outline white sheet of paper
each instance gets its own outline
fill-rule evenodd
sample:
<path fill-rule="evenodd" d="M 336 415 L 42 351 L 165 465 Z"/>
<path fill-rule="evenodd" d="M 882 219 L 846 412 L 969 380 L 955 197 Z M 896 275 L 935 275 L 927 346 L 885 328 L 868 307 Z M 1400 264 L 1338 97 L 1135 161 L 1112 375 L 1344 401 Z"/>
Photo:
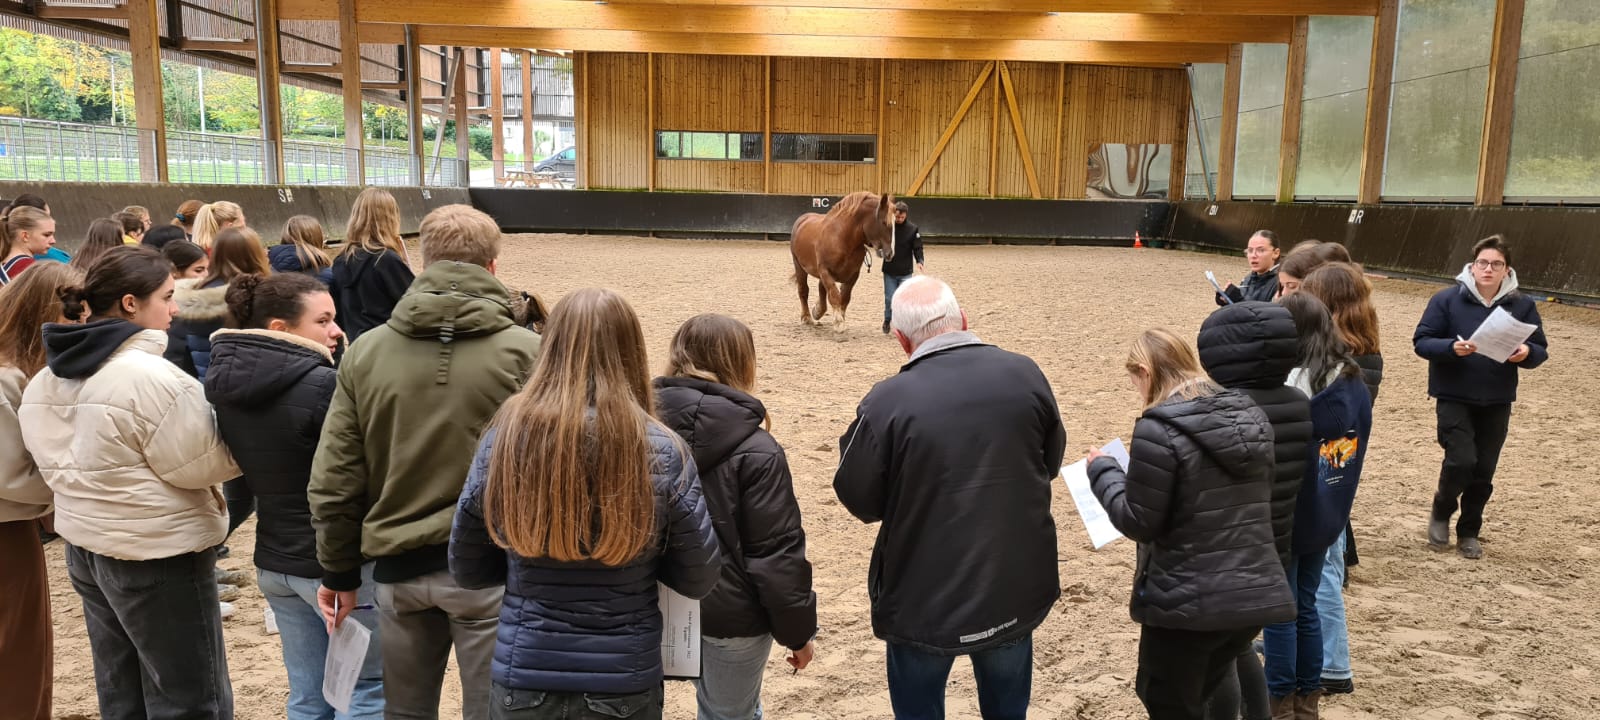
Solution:
<path fill-rule="evenodd" d="M 353 618 L 347 617 L 335 630 L 329 639 L 324 672 L 323 694 L 326 701 L 340 713 L 348 713 L 354 692 L 371 638 L 371 631 Z"/>
<path fill-rule="evenodd" d="M 683 596 L 664 585 L 659 585 L 659 605 L 663 620 L 663 627 L 660 651 L 665 676 L 671 678 L 699 678 L 701 670 L 701 623 L 700 602 Z"/>
<path fill-rule="evenodd" d="M 1482 323 L 1469 340 L 1477 346 L 1476 352 L 1503 364 L 1537 329 L 1536 325 L 1525 323 L 1517 320 L 1502 307 L 1496 307 L 1486 320 Z"/>
<path fill-rule="evenodd" d="M 1226 301 L 1228 305 L 1233 303 L 1232 299 L 1227 296 L 1223 288 L 1219 283 L 1212 271 L 1205 271 L 1205 276 L 1210 283 L 1215 289 L 1218 295 L 1222 296 Z"/>
<path fill-rule="evenodd" d="M 1123 536 L 1114 526 L 1091 489 L 1085 459 L 1061 468 L 1061 474 L 1066 483 L 1078 512 L 1089 534 L 1092 545 L 1097 550 Z M 1127 450 L 1121 439 L 1115 439 L 1101 448 L 1100 452 L 1113 457 L 1125 471 L 1130 460 Z"/>

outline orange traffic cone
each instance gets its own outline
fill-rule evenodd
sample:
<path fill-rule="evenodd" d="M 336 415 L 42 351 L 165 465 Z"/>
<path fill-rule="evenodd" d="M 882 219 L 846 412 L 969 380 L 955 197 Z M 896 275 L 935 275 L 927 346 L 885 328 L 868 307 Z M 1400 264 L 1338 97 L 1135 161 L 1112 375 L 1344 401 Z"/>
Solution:
<path fill-rule="evenodd" d="M 1143 243 L 1139 232 L 1136 231 L 1134 245 L 1133 243 L 1133 248 L 1138 249 L 1146 247 Z"/>

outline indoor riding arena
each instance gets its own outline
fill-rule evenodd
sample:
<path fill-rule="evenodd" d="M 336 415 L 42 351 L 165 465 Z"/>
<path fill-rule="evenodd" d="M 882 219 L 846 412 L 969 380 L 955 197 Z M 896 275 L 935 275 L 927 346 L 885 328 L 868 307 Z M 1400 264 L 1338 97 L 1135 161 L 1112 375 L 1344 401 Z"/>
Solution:
<path fill-rule="evenodd" d="M 850 235 L 862 256 L 847 306 L 807 323 L 789 233 L 803 213 L 828 213 L 858 191 L 883 211 L 902 201 L 923 242 L 920 273 L 948 282 L 978 339 L 1035 360 L 1052 387 L 1067 434 L 1066 465 L 1132 431 L 1145 406 L 1124 365 L 1142 331 L 1165 327 L 1191 343 L 1222 301 L 1213 285 L 1242 284 L 1257 231 L 1272 230 L 1284 259 L 1303 240 L 1342 244 L 1370 282 L 1385 370 L 1349 528 L 1360 555 L 1344 588 L 1353 692 L 1321 695 L 1320 717 L 1335 720 L 1584 720 L 1600 716 L 1600 484 L 1600 249 L 1600 97 L 1582 81 L 1600 71 L 1600 4 L 1546 0 L 1126 0 L 1122 2 L 917 0 L 490 0 L 468 4 L 377 0 L 118 0 L 95 4 L 0 1 L 0 42 L 88 48 L 118 64 L 131 102 L 101 120 L 87 98 L 76 120 L 33 118 L 2 87 L 23 80 L 0 62 L 0 199 L 33 193 L 49 200 L 59 249 L 75 253 L 94 219 L 140 204 L 162 225 L 185 199 L 236 201 L 266 245 L 277 245 L 291 215 L 317 218 L 336 252 L 362 187 L 384 187 L 397 201 L 411 269 L 422 274 L 419 223 L 433 209 L 462 203 L 486 212 L 505 231 L 494 277 L 553 306 L 574 290 L 599 286 L 620 292 L 639 315 L 653 372 L 662 372 L 675 330 L 692 316 L 713 312 L 739 319 L 755 334 L 758 397 L 791 468 L 819 612 L 814 661 L 796 673 L 774 644 L 759 697 L 767 719 L 889 720 L 886 641 L 875 636 L 868 577 L 880 525 L 858 521 L 834 494 L 842 441 L 868 391 L 907 366 L 907 351 L 885 329 L 883 258 Z M 1481 537 L 1481 560 L 1430 545 L 1427 526 L 1444 456 L 1426 361 L 1412 347 L 1430 298 L 1471 275 L 1478 241 L 1503 235 L 1522 294 L 1536 301 L 1550 361 L 1523 370 Z M 1139 544 L 1124 536 L 1096 550 L 1065 481 L 1051 481 L 1061 597 L 1033 633 L 1031 718 L 1090 720 L 1149 718 L 1138 692 L 1141 626 L 1129 617 Z M 232 533 L 218 568 L 245 574 L 223 625 L 234 718 L 285 718 L 289 684 L 282 645 L 255 579 L 256 518 Z M 67 539 L 44 544 L 53 631 L 53 719 L 103 717 L 83 605 L 67 570 Z M 213 85 L 258 84 L 256 128 L 225 133 L 204 116 L 191 128 L 174 79 L 198 67 Z M 958 657 L 945 694 L 948 718 L 982 718 L 972 665 Z M 696 717 L 695 685 L 666 679 L 664 718 Z M 437 717 L 464 717 L 462 683 L 452 659 Z M 305 121 L 324 94 L 333 119 Z M 973 586 L 974 598 L 1007 591 Z"/>

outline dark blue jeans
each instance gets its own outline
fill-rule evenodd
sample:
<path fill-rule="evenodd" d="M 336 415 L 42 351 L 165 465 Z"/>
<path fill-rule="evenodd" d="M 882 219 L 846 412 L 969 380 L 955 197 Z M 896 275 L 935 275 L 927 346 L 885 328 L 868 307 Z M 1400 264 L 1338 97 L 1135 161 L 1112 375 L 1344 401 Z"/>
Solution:
<path fill-rule="evenodd" d="M 1268 691 L 1272 697 L 1284 697 L 1296 692 L 1309 693 L 1321 687 L 1323 652 L 1320 623 L 1316 605 L 1317 594 L 1321 583 L 1323 565 L 1327 554 L 1325 549 L 1321 552 L 1294 556 L 1286 574 L 1299 611 L 1296 620 L 1267 626 L 1263 631 Z"/>
<path fill-rule="evenodd" d="M 897 276 L 888 274 L 884 274 L 885 301 L 884 310 L 884 320 L 887 324 L 892 318 L 892 298 L 899 286 L 909 280 L 914 275 L 907 275 Z"/>
<path fill-rule="evenodd" d="M 1031 634 L 994 648 L 970 654 L 977 686 L 981 714 L 984 720 L 1023 720 L 1031 698 L 1032 646 Z M 945 691 L 955 656 L 933 654 L 890 642 L 888 646 L 887 669 L 889 690 L 896 720 L 942 720 L 945 716 Z"/>

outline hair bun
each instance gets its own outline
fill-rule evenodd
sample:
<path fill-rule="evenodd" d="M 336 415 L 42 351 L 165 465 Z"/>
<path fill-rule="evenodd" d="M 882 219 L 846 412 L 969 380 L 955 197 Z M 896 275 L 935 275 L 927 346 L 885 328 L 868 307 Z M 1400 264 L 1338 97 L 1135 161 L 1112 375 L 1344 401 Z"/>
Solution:
<path fill-rule="evenodd" d="M 233 279 L 229 284 L 225 293 L 225 302 L 233 320 L 233 324 L 238 327 L 247 327 L 252 318 L 256 291 L 264 279 L 262 275 L 252 274 L 244 274 Z"/>
<path fill-rule="evenodd" d="M 85 305 L 89 299 L 85 290 L 81 285 L 64 286 L 58 289 L 58 297 L 62 305 L 62 316 L 73 322 L 79 322 L 85 319 Z"/>

